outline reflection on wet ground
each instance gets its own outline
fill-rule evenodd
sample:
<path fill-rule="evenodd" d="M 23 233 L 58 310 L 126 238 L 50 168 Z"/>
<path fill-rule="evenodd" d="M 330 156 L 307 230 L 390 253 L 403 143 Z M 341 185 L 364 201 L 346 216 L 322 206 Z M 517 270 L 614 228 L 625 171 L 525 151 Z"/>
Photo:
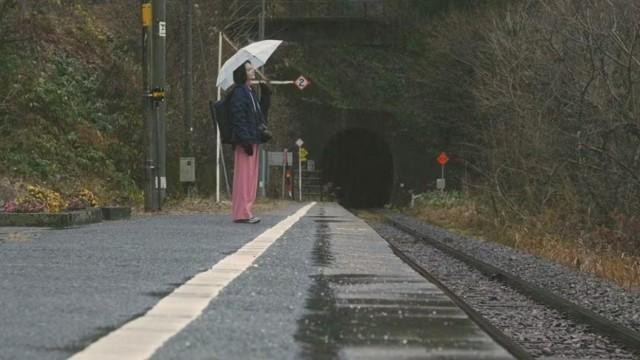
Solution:
<path fill-rule="evenodd" d="M 7 242 L 13 242 L 28 241 L 40 237 L 42 232 L 47 229 L 43 228 L 21 227 L 0 227 L 0 243 Z"/>
<path fill-rule="evenodd" d="M 333 248 L 344 236 L 334 236 L 342 231 L 334 227 L 341 224 L 316 223 L 316 237 L 313 252 L 313 263 L 321 272 L 313 277 L 314 283 L 309 291 L 305 316 L 299 320 L 296 339 L 302 346 L 300 357 L 314 359 L 351 358 L 383 358 L 420 359 L 424 358 L 455 359 L 509 358 L 501 347 L 496 350 L 494 345 L 461 310 L 436 287 L 418 276 L 410 276 L 387 274 L 383 271 L 379 274 L 367 274 L 336 271 L 339 266 L 336 258 L 345 256 Z M 350 254 L 352 258 L 360 254 Z"/>
<path fill-rule="evenodd" d="M 329 225 L 320 223 L 318 226 L 316 232 L 316 239 L 312 253 L 312 259 L 315 266 L 319 266 L 323 267 L 328 266 L 332 263 L 334 259 L 332 254 L 330 250 L 330 241 L 331 235 L 327 233 L 329 229 Z"/>

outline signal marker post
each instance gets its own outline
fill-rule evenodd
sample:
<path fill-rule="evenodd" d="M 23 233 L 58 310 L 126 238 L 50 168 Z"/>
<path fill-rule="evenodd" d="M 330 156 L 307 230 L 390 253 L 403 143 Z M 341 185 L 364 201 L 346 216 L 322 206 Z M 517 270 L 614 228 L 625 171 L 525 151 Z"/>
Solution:
<path fill-rule="evenodd" d="M 449 160 L 448 156 L 443 152 L 441 152 L 437 158 L 437 162 L 441 165 L 441 178 L 437 179 L 437 189 L 441 191 L 444 191 L 445 187 L 445 174 L 444 169 L 446 164 Z"/>
<path fill-rule="evenodd" d="M 295 86 L 301 91 L 305 89 L 310 83 L 310 81 L 302 75 L 300 75 L 294 82 Z"/>
<path fill-rule="evenodd" d="M 302 201 L 302 159 L 301 152 L 302 148 L 301 148 L 304 143 L 304 141 L 300 138 L 296 141 L 296 145 L 298 146 L 298 156 L 299 182 L 299 201 Z"/>

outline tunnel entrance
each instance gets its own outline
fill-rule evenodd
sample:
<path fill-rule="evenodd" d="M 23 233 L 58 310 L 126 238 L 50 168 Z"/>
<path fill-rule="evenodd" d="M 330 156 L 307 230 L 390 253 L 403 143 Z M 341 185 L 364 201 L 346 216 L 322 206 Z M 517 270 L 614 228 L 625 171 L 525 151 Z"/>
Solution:
<path fill-rule="evenodd" d="M 339 187 L 336 194 L 340 203 L 346 207 L 355 208 L 371 208 L 384 206 L 390 199 L 393 182 L 393 161 L 390 149 L 384 140 L 378 134 L 366 129 L 355 128 L 346 130 L 333 137 L 325 147 L 322 156 L 323 179 L 325 183 L 330 182 L 335 186 Z"/>

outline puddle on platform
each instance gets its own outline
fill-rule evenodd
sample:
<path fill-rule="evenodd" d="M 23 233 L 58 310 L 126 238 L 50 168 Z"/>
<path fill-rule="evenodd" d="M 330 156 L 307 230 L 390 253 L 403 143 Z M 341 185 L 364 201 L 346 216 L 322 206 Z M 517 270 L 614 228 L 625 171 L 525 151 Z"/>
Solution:
<path fill-rule="evenodd" d="M 327 233 L 330 227 L 326 224 L 319 224 L 316 229 L 316 240 L 312 252 L 312 256 L 313 264 L 316 266 L 326 267 L 332 264 L 334 260 L 331 250 L 330 245 L 331 247 L 330 241 L 331 235 Z"/>
<path fill-rule="evenodd" d="M 426 297 L 417 300 L 415 296 L 410 296 L 406 299 L 344 298 L 339 294 L 354 283 L 361 284 L 365 282 L 364 275 L 319 275 L 314 277 L 314 283 L 309 292 L 309 297 L 306 305 L 307 315 L 299 320 L 296 338 L 302 345 L 302 358 L 338 358 L 341 351 L 347 349 L 352 353 L 356 348 L 384 347 L 389 348 L 398 347 L 396 355 L 401 355 L 406 349 L 415 354 L 416 347 L 425 350 L 435 348 L 480 348 L 485 338 L 476 336 L 477 330 L 462 311 L 446 303 L 436 300 L 434 304 Z M 371 284 L 386 280 L 371 275 L 368 279 Z"/>
<path fill-rule="evenodd" d="M 375 354 L 386 354 L 384 358 L 422 358 L 447 354 L 446 358 L 475 359 L 479 352 L 486 356 L 494 351 L 494 346 L 467 316 L 434 286 L 418 278 L 401 276 L 385 276 L 362 274 L 335 274 L 336 254 L 332 254 L 332 241 L 339 240 L 332 236 L 330 224 L 318 222 L 316 230 L 316 239 L 313 250 L 314 265 L 322 268 L 323 273 L 312 277 L 313 283 L 309 290 L 306 305 L 306 315 L 299 319 L 295 340 L 301 344 L 301 352 L 297 357 L 308 359 L 369 358 Z"/>

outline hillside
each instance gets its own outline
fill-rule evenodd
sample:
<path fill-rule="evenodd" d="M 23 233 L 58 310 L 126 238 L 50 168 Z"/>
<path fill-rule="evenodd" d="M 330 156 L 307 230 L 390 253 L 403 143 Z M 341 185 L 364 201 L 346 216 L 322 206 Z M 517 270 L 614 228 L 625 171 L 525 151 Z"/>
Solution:
<path fill-rule="evenodd" d="M 65 5 L 52 2 L 45 4 L 26 2 L 22 7 L 11 1 L 5 1 L 0 36 L 0 80 L 5 85 L 0 91 L 0 177 L 5 188 L 12 182 L 14 189 L 18 183 L 38 183 L 66 192 L 86 186 L 110 201 L 128 201 L 139 197 L 136 182 L 140 180 L 140 127 L 138 79 L 137 44 L 125 29 L 134 29 L 135 13 L 129 16 L 112 5 L 107 13 L 100 5 Z"/>

